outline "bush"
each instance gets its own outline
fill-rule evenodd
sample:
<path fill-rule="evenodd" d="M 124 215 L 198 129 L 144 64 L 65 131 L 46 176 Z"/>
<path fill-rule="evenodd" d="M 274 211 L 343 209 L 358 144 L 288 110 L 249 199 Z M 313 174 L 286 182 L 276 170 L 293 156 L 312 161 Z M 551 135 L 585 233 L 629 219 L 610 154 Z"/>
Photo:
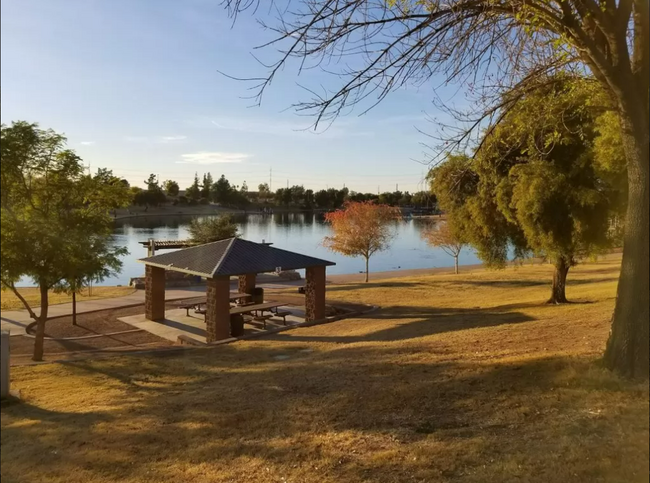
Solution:
<path fill-rule="evenodd" d="M 199 203 L 202 205 L 208 205 L 210 202 L 208 198 L 203 197 L 203 198 L 200 199 Z"/>
<path fill-rule="evenodd" d="M 198 205 L 198 201 L 195 199 L 191 199 L 188 201 L 188 205 L 190 206 L 194 206 Z"/>
<path fill-rule="evenodd" d="M 179 196 L 177 200 L 178 204 L 183 205 L 187 205 L 188 203 L 188 198 L 184 196 Z"/>
<path fill-rule="evenodd" d="M 189 232 L 191 240 L 196 244 L 200 244 L 212 242 L 240 235 L 238 233 L 238 228 L 229 215 L 213 217 L 200 220 L 195 218 L 190 221 Z"/>

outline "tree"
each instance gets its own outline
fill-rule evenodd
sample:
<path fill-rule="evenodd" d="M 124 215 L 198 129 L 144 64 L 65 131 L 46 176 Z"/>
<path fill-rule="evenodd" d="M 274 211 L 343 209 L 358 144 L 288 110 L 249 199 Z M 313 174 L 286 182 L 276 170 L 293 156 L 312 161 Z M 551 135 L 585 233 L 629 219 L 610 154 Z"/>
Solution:
<path fill-rule="evenodd" d="M 212 190 L 213 196 L 213 200 L 217 203 L 223 203 L 221 204 L 229 203 L 232 199 L 232 195 L 233 189 L 228 181 L 223 174 L 222 174 L 218 180 L 213 184 Z"/>
<path fill-rule="evenodd" d="M 398 209 L 386 205 L 376 204 L 369 202 L 347 202 L 342 209 L 325 214 L 325 219 L 331 226 L 334 235 L 323 238 L 323 244 L 329 249 L 347 256 L 362 256 L 365 260 L 365 282 L 368 282 L 369 274 L 369 259 L 374 253 L 388 249 L 394 236 L 391 225 L 402 216 Z"/>
<path fill-rule="evenodd" d="M 166 202 L 166 197 L 159 183 L 158 177 L 154 174 L 150 174 L 147 180 L 145 180 L 145 184 L 147 185 L 147 189 L 143 193 L 139 195 L 139 204 L 143 204 L 147 206 L 157 206 Z"/>
<path fill-rule="evenodd" d="M 445 222 L 440 224 L 433 224 L 428 227 L 422 232 L 422 236 L 430 246 L 440 248 L 447 254 L 454 258 L 454 269 L 455 274 L 459 274 L 459 256 L 463 248 L 467 245 L 459 234 L 450 226 L 449 222 Z"/>
<path fill-rule="evenodd" d="M 261 81 L 256 77 L 259 101 L 265 89 L 291 58 L 299 58 L 299 65 L 327 65 L 327 71 L 342 81 L 341 87 L 320 95 L 313 88 L 305 90 L 315 95 L 312 100 L 296 104 L 299 111 L 315 113 L 315 125 L 330 121 L 359 102 L 370 101 L 374 105 L 409 82 L 421 84 L 435 76 L 468 87 L 468 93 L 479 98 L 468 104 L 476 107 L 466 114 L 447 107 L 447 112 L 466 122 L 454 133 L 440 135 L 447 140 L 438 151 L 441 156 L 465 143 L 471 143 L 487 123 L 495 124 L 518 102 L 520 97 L 540 85 L 539 80 L 557 71 L 571 71 L 583 75 L 587 69 L 612 100 L 618 116 L 627 167 L 628 197 L 622 266 L 611 332 L 605 355 L 606 366 L 626 376 L 648 376 L 650 364 L 650 252 L 650 166 L 649 160 L 650 132 L 650 8 L 647 0 L 317 0 L 286 9 L 276 25 L 270 27 L 278 36 L 264 45 L 278 48 L 279 58 L 274 62 L 263 62 L 271 70 Z M 230 13 L 234 16 L 259 2 L 249 0 L 225 0 Z M 343 56 L 347 62 L 331 63 L 329 57 Z M 514 89 L 517 93 L 504 100 L 503 93 Z M 445 108 L 444 99 L 433 97 L 439 107 Z"/>
<path fill-rule="evenodd" d="M 300 185 L 295 185 L 290 188 L 290 202 L 297 206 L 301 206 L 303 203 L 305 195 L 305 190 L 304 186 Z"/>
<path fill-rule="evenodd" d="M 304 198 L 303 206 L 307 209 L 312 209 L 314 205 L 314 194 L 313 190 L 309 189 L 306 189 L 304 193 Z"/>
<path fill-rule="evenodd" d="M 36 323 L 36 331 L 33 360 L 42 360 L 44 337 L 49 305 L 48 291 L 93 264 L 93 271 L 108 267 L 119 269 L 119 257 L 126 253 L 126 249 L 112 246 L 112 220 L 110 210 L 128 204 L 130 194 L 126 186 L 106 170 L 100 170 L 96 176 L 85 175 L 81 159 L 71 150 L 65 148 L 65 138 L 51 130 L 40 130 L 38 125 L 20 121 L 8 126 L 2 125 L 1 148 L 1 281 L 3 289 L 11 290 L 23 304 Z M 30 277 L 40 289 L 40 314 L 36 314 L 14 286 L 21 277 Z"/>
<path fill-rule="evenodd" d="M 327 190 L 318 190 L 314 195 L 314 200 L 317 207 L 321 209 L 326 209 L 331 208 L 331 204 L 329 194 Z"/>
<path fill-rule="evenodd" d="M 221 215 L 223 216 L 211 217 L 202 219 L 196 218 L 191 220 L 188 230 L 190 234 L 191 241 L 195 244 L 204 244 L 228 238 L 239 236 L 237 226 L 229 215 Z"/>
<path fill-rule="evenodd" d="M 200 192 L 201 198 L 210 199 L 211 197 L 211 192 L 214 181 L 213 180 L 211 173 L 206 173 L 208 174 L 204 174 Z"/>
<path fill-rule="evenodd" d="M 170 180 L 165 180 L 164 185 L 165 191 L 168 196 L 174 197 L 178 196 L 180 189 L 179 190 L 179 185 L 176 181 Z"/>
<path fill-rule="evenodd" d="M 187 188 L 185 192 L 185 196 L 190 200 L 198 201 L 201 196 L 201 189 L 199 181 L 198 174 L 195 172 L 194 180 L 191 186 Z"/>
<path fill-rule="evenodd" d="M 54 291 L 71 294 L 72 298 L 72 324 L 77 325 L 76 317 L 77 313 L 76 306 L 76 295 L 91 283 L 97 283 L 101 282 L 112 275 L 119 273 L 122 263 L 119 256 L 129 254 L 125 248 L 118 251 L 113 250 L 110 243 L 110 238 L 106 237 L 97 237 L 92 242 L 90 250 L 86 252 L 77 254 L 78 258 L 69 266 L 69 270 L 64 279 L 54 286 Z"/>
<path fill-rule="evenodd" d="M 265 200 L 270 197 L 271 193 L 271 191 L 268 184 L 266 183 L 262 183 L 258 185 L 258 189 L 259 197 L 261 200 Z"/>
<path fill-rule="evenodd" d="M 290 205 L 292 199 L 292 195 L 291 188 L 280 188 L 275 192 L 274 198 L 277 204 L 286 206 Z"/>
<path fill-rule="evenodd" d="M 489 265 L 504 266 L 508 256 L 508 248 L 512 246 L 519 257 L 531 254 L 549 259 L 555 266 L 549 303 L 566 303 L 566 281 L 569 270 L 582 258 L 596 254 L 611 246 L 609 223 L 618 195 L 609 178 L 595 168 L 594 141 L 595 112 L 585 107 L 588 99 L 594 97 L 592 90 L 566 79 L 542 88 L 524 97 L 484 139 L 482 148 L 471 165 L 462 156 L 451 159 L 451 165 L 434 171 L 433 187 L 454 226 L 475 246 L 480 257 Z M 527 121 L 532 118 L 536 119 L 533 126 Z"/>

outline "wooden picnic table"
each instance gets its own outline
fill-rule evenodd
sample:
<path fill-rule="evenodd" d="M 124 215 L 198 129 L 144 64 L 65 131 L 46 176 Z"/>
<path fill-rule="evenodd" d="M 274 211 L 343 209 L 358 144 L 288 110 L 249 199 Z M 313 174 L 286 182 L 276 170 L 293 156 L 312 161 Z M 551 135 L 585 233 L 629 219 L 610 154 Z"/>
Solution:
<path fill-rule="evenodd" d="M 239 314 L 243 314 L 255 311 L 270 311 L 281 306 L 286 305 L 286 303 L 276 302 L 268 302 L 266 303 L 256 304 L 230 308 L 230 315 Z"/>
<path fill-rule="evenodd" d="M 186 309 L 188 317 L 190 309 L 195 309 L 195 313 L 199 313 L 203 314 L 205 312 L 200 307 L 207 304 L 207 298 L 203 298 L 202 300 L 182 305 L 179 307 Z M 230 292 L 229 301 L 234 301 L 252 296 L 250 294 L 244 293 L 234 292 Z"/>

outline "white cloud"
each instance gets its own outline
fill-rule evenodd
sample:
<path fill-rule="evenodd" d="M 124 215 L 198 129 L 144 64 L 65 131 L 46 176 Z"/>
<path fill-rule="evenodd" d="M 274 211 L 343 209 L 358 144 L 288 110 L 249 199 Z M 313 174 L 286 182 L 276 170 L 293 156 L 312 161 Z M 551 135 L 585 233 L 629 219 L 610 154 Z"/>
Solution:
<path fill-rule="evenodd" d="M 176 136 L 162 136 L 158 138 L 160 142 L 164 143 L 168 143 L 178 141 L 182 141 L 187 139 L 187 136 L 182 135 L 178 135 Z"/>
<path fill-rule="evenodd" d="M 86 146 L 90 146 L 95 144 L 95 141 L 83 141 L 79 144 Z"/>
<path fill-rule="evenodd" d="M 183 135 L 173 135 L 171 136 L 158 136 L 154 137 L 138 136 L 126 136 L 124 139 L 129 142 L 144 143 L 170 143 L 183 141 L 187 139 L 187 136 Z"/>
<path fill-rule="evenodd" d="M 177 162 L 179 164 L 195 164 L 204 165 L 224 163 L 239 163 L 252 156 L 250 154 L 240 153 L 214 152 L 201 151 L 196 153 L 190 153 L 181 155 L 182 160 Z"/>

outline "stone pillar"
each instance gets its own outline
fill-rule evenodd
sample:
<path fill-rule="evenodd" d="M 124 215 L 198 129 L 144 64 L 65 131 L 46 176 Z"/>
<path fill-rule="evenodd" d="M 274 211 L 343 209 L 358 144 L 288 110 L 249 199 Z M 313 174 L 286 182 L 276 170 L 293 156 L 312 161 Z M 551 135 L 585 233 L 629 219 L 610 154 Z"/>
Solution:
<path fill-rule="evenodd" d="M 146 319 L 156 321 L 165 319 L 165 269 L 148 265 L 146 265 L 145 272 L 145 315 Z"/>
<path fill-rule="evenodd" d="M 305 321 L 312 321 L 320 320 L 325 318 L 325 292 L 326 270 L 326 266 L 314 266 L 306 269 L 305 286 Z"/>
<path fill-rule="evenodd" d="M 256 285 L 256 273 L 241 275 L 238 278 L 238 292 L 243 293 L 252 294 L 253 290 Z"/>
<path fill-rule="evenodd" d="M 206 338 L 207 342 L 214 342 L 220 340 L 226 339 L 230 337 L 230 305 L 229 301 L 230 289 L 230 278 L 227 276 L 220 276 L 215 278 L 208 278 L 206 292 L 207 299 L 205 319 L 206 323 Z"/>

